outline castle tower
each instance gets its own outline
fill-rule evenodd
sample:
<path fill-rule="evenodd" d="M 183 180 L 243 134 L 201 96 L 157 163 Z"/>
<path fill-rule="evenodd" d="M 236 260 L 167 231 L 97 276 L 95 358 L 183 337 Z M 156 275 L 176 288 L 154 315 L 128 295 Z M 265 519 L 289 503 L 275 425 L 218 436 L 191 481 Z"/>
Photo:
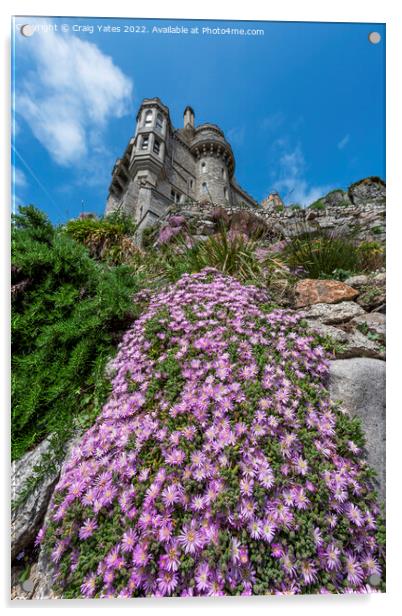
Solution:
<path fill-rule="evenodd" d="M 185 110 L 184 111 L 184 117 L 183 126 L 185 130 L 188 126 L 189 127 L 194 130 L 194 122 L 195 116 L 194 111 L 190 106 L 186 106 Z"/>
<path fill-rule="evenodd" d="M 113 168 L 106 208 L 106 214 L 115 211 L 123 212 L 133 218 L 139 226 L 139 231 L 163 218 L 172 206 L 178 210 L 190 207 L 198 201 L 208 201 L 217 206 L 258 208 L 257 202 L 241 188 L 234 177 L 235 159 L 230 145 L 226 140 L 223 132 L 216 124 L 206 123 L 196 126 L 194 109 L 187 105 L 183 114 L 183 127 L 175 129 L 171 124 L 168 107 L 157 97 L 143 100 L 138 111 L 135 131 L 121 157 L 116 162 Z"/>
<path fill-rule="evenodd" d="M 197 173 L 196 200 L 200 200 L 205 199 L 210 200 L 217 205 L 223 205 L 231 203 L 231 180 L 233 176 L 235 166 L 233 153 L 229 144 L 225 139 L 224 134 L 218 126 L 209 123 L 200 125 L 195 129 L 191 147 L 191 150 L 196 159 Z"/>
<path fill-rule="evenodd" d="M 137 121 L 133 147 L 131 154 L 129 173 L 138 189 L 136 196 L 136 219 L 138 223 L 142 221 L 151 207 L 152 195 L 152 189 L 155 189 L 162 174 L 165 162 L 167 145 L 170 134 L 170 124 L 169 111 L 158 98 L 144 99 L 137 115 Z"/>

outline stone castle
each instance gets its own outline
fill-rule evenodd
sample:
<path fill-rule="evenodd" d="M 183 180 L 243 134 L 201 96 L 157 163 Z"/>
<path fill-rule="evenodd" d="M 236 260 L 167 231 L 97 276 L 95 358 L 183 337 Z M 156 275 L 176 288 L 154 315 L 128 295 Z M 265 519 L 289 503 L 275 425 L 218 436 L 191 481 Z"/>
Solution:
<path fill-rule="evenodd" d="M 230 207 L 244 207 L 255 211 L 261 207 L 237 182 L 234 175 L 235 167 L 235 159 L 231 146 L 220 127 L 211 123 L 205 123 L 195 127 L 195 114 L 191 107 L 187 106 L 184 111 L 183 128 L 174 128 L 171 122 L 168 108 L 157 97 L 143 100 L 138 112 L 135 134 L 130 140 L 121 158 L 117 160 L 113 169 L 106 209 L 106 214 L 118 210 L 133 216 L 140 228 L 153 224 L 163 217 L 171 204 L 186 205 L 207 201 L 217 206 Z"/>
<path fill-rule="evenodd" d="M 302 229 L 312 230 L 320 228 L 330 231 L 342 229 L 357 230 L 359 239 L 374 240 L 385 243 L 385 183 L 380 178 L 369 177 L 352 184 L 347 191 L 341 189 L 333 190 L 310 207 L 285 206 L 278 192 L 273 192 L 259 203 L 248 194 L 237 182 L 234 175 L 235 161 L 233 151 L 222 130 L 216 124 L 206 123 L 196 126 L 194 110 L 188 106 L 184 110 L 183 128 L 175 129 L 171 122 L 168 108 L 157 97 L 143 100 L 138 112 L 135 134 L 130 140 L 123 155 L 114 165 L 105 214 L 120 211 L 133 217 L 140 232 L 147 226 L 164 226 L 170 215 L 179 213 L 193 222 L 202 236 L 207 228 L 213 233 L 213 212 L 222 206 L 230 215 L 241 210 L 247 210 L 271 225 L 284 237 L 294 236 Z"/>

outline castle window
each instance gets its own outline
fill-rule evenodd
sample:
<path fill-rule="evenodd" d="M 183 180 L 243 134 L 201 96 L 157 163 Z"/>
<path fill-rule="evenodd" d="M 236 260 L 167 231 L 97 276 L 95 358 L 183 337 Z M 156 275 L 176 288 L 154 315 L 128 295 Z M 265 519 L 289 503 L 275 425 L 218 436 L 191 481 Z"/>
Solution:
<path fill-rule="evenodd" d="M 157 115 L 156 122 L 156 128 L 161 131 L 162 131 L 163 127 L 163 118 L 162 114 L 158 113 Z"/>
<path fill-rule="evenodd" d="M 159 154 L 160 152 L 160 142 L 157 140 L 154 141 L 153 149 L 154 153 Z"/>
<path fill-rule="evenodd" d="M 227 187 L 224 187 L 224 196 L 225 200 L 228 200 L 228 191 Z"/>
<path fill-rule="evenodd" d="M 193 181 L 191 178 L 189 181 L 189 185 L 190 189 L 193 189 Z"/>
<path fill-rule="evenodd" d="M 204 182 L 202 184 L 202 193 L 205 194 L 206 194 L 208 190 L 207 188 L 207 184 L 208 183 Z"/>
<path fill-rule="evenodd" d="M 172 189 L 171 192 L 171 200 L 175 203 L 180 203 L 181 197 L 180 193 L 179 193 Z"/>
<path fill-rule="evenodd" d="M 153 114 L 152 110 L 147 110 L 145 114 L 145 120 L 144 125 L 147 126 L 151 126 L 152 122 L 152 118 Z"/>
<path fill-rule="evenodd" d="M 146 150 L 148 149 L 149 141 L 149 137 L 148 135 L 144 135 L 142 139 L 141 148 L 142 150 Z"/>
<path fill-rule="evenodd" d="M 202 173 L 206 173 L 206 162 L 202 162 L 201 167 Z"/>
<path fill-rule="evenodd" d="M 221 172 L 222 178 L 225 179 L 225 169 L 223 168 L 222 167 Z"/>

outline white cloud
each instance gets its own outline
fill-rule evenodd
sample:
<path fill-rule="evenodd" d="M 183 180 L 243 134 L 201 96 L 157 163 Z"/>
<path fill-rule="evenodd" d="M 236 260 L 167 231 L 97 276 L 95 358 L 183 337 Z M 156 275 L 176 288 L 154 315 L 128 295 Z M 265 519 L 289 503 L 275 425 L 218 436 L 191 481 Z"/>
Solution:
<path fill-rule="evenodd" d="M 245 127 L 243 126 L 238 126 L 240 127 L 235 127 L 228 130 L 226 136 L 228 142 L 236 146 L 240 146 L 243 144 L 245 136 Z"/>
<path fill-rule="evenodd" d="M 278 167 L 274 177 L 274 189 L 279 192 L 286 203 L 298 203 L 305 206 L 310 204 L 331 190 L 332 185 L 310 185 L 305 176 L 307 167 L 300 143 L 296 147 L 290 148 L 287 139 L 279 139 L 274 143 L 274 147 L 278 152 Z"/>
<path fill-rule="evenodd" d="M 27 185 L 27 180 L 25 175 L 23 171 L 20 169 L 13 166 L 12 173 L 13 180 L 15 188 L 16 187 L 21 188 L 25 188 Z"/>
<path fill-rule="evenodd" d="M 23 41 L 34 65 L 33 70 L 27 75 L 16 96 L 16 111 L 26 120 L 35 136 L 58 164 L 67 166 L 82 162 L 83 158 L 91 153 L 90 142 L 101 142 L 102 133 L 109 119 L 122 116 L 129 111 L 132 92 L 132 82 L 113 62 L 112 58 L 106 55 L 94 44 L 80 39 L 72 35 L 60 35 L 54 32 L 40 33 L 36 32 L 34 36 Z"/>
<path fill-rule="evenodd" d="M 281 127 L 285 121 L 285 117 L 284 113 L 280 111 L 269 115 L 264 118 L 262 122 L 262 129 L 269 131 L 274 131 Z"/>
<path fill-rule="evenodd" d="M 348 143 L 350 140 L 350 135 L 348 134 L 346 134 L 338 143 L 337 145 L 338 149 L 342 150 Z"/>

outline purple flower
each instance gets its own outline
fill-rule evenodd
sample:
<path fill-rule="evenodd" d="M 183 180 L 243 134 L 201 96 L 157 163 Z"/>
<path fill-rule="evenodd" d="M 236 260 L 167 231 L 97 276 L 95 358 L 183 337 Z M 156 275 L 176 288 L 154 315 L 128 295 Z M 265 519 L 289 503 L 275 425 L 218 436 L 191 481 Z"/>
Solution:
<path fill-rule="evenodd" d="M 207 590 L 210 586 L 210 571 L 208 563 L 202 562 L 196 570 L 195 575 L 196 586 L 198 591 L 203 591 Z"/>
<path fill-rule="evenodd" d="M 79 539 L 84 540 L 90 537 L 94 532 L 97 528 L 97 522 L 95 518 L 88 518 L 80 529 L 79 534 Z"/>
<path fill-rule="evenodd" d="M 178 583 L 177 574 L 173 572 L 165 570 L 161 570 L 159 574 L 157 581 L 158 587 L 162 595 L 163 596 L 171 594 L 177 586 Z"/>
<path fill-rule="evenodd" d="M 360 564 L 357 560 L 353 555 L 349 553 L 345 557 L 346 562 L 345 563 L 345 569 L 347 576 L 347 581 L 356 586 L 362 583 L 364 576 L 363 570 Z"/>
<path fill-rule="evenodd" d="M 326 563 L 328 570 L 334 570 L 339 569 L 340 565 L 340 555 L 341 553 L 339 548 L 333 542 L 326 547 L 325 555 Z"/>
<path fill-rule="evenodd" d="M 194 521 L 193 521 L 188 525 L 184 526 L 181 533 L 179 534 L 178 539 L 179 544 L 182 546 L 186 554 L 194 554 L 197 550 L 203 546 L 203 541 Z"/>
<path fill-rule="evenodd" d="M 96 575 L 92 573 L 87 576 L 86 577 L 82 585 L 81 586 L 81 591 L 84 596 L 88 598 L 90 598 L 95 594 L 96 586 Z"/>
<path fill-rule="evenodd" d="M 112 392 L 98 417 L 66 461 L 50 506 L 50 521 L 36 539 L 50 548 L 58 583 L 73 595 L 106 597 L 220 595 L 225 593 L 251 595 L 257 587 L 269 595 L 314 592 L 367 592 L 369 575 L 383 575 L 383 548 L 376 539 L 379 511 L 366 478 L 366 463 L 353 440 L 346 443 L 338 431 L 342 410 L 333 404 L 327 392 L 328 356 L 304 327 L 299 314 L 284 310 L 265 311 L 270 300 L 267 293 L 209 268 L 144 295 L 147 305 L 122 338 L 113 363 Z M 281 576 L 261 579 L 259 563 L 274 557 Z M 309 559 L 296 545 L 303 532 L 311 548 Z M 91 563 L 94 571 L 83 579 L 82 564 Z"/>

